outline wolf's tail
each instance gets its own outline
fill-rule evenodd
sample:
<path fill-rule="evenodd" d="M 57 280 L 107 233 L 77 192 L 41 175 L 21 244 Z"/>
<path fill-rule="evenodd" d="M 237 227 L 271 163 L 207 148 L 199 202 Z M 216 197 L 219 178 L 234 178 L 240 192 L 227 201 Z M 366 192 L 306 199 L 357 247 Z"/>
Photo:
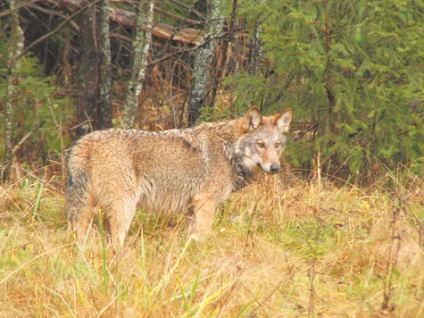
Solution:
<path fill-rule="evenodd" d="M 90 174 L 89 165 L 90 145 L 83 142 L 77 144 L 71 148 L 71 153 L 69 154 L 67 166 L 68 168 L 68 172 L 66 188 L 67 212 L 68 221 L 70 222 L 72 227 L 75 232 L 79 232 L 81 227 L 85 227 L 82 225 L 87 222 L 86 218 L 89 216 L 87 214 L 90 209 L 92 204 L 92 196 L 90 192 Z"/>

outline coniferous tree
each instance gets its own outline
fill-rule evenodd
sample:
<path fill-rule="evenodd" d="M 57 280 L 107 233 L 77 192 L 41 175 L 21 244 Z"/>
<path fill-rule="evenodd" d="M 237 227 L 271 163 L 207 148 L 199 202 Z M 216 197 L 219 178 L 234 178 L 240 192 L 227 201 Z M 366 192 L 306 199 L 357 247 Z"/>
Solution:
<path fill-rule="evenodd" d="M 327 0 L 316 2 L 297 0 L 281 1 L 259 1 L 255 8 L 245 2 L 243 8 L 247 23 L 253 24 L 260 20 L 259 34 L 263 43 L 262 73 L 254 77 L 247 74 L 237 76 L 232 80 L 237 81 L 242 100 L 260 104 L 264 108 L 283 108 L 289 106 L 294 108 L 295 119 L 319 127 L 312 136 L 313 143 L 305 143 L 303 151 L 298 148 L 292 157 L 295 166 L 312 167 L 311 159 L 320 153 L 323 168 L 331 174 L 345 171 L 352 174 L 364 172 L 370 182 L 385 165 L 394 166 L 396 162 L 410 163 L 424 155 L 422 142 L 424 135 L 423 118 L 410 105 L 422 100 L 424 38 L 421 33 L 424 27 L 424 6 L 418 2 L 374 0 L 370 1 L 355 1 Z M 294 80 L 285 85 L 287 79 Z"/>

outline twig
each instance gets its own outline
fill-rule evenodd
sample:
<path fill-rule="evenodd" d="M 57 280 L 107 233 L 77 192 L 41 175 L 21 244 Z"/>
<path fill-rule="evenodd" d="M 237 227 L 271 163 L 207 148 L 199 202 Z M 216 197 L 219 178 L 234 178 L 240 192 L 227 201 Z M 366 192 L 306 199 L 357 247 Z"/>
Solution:
<path fill-rule="evenodd" d="M 312 260 L 311 268 L 308 271 L 308 275 L 310 282 L 310 293 L 308 309 L 308 318 L 313 317 L 314 317 L 314 313 L 315 305 L 314 299 L 315 291 L 314 282 L 316 274 L 315 269 L 315 260 Z"/>
<path fill-rule="evenodd" d="M 23 3 L 19 5 L 18 9 L 20 9 L 24 8 L 40 1 L 41 0 L 35 0 L 31 1 L 27 3 Z M 11 14 L 11 10 L 5 10 L 0 13 L 0 18 L 4 18 L 3 17 Z"/>
<path fill-rule="evenodd" d="M 172 0 L 170 1 L 180 6 L 192 11 L 194 13 L 200 18 L 204 20 L 206 19 L 205 16 L 198 11 L 194 9 L 193 10 L 194 5 L 188 6 L 190 5 L 186 5 L 186 4 L 176 0 Z"/>
<path fill-rule="evenodd" d="M 13 151 L 13 155 L 16 155 L 16 153 L 22 145 L 31 135 L 45 124 L 45 121 L 42 121 L 42 122 L 34 126 L 34 128 L 22 138 L 20 142 L 14 147 Z"/>
<path fill-rule="evenodd" d="M 54 30 L 42 36 L 33 42 L 28 45 L 19 55 L 15 57 L 14 61 L 12 61 L 11 65 L 12 65 L 26 54 L 35 46 L 52 36 L 57 33 L 69 23 L 73 21 L 74 18 L 89 8 L 101 2 L 103 0 L 97 0 L 82 8 L 73 14 L 71 15 Z"/>
<path fill-rule="evenodd" d="M 254 218 L 257 211 L 257 208 L 258 202 L 256 202 L 255 206 L 252 213 L 251 213 L 248 227 L 246 235 L 244 248 L 243 251 L 243 257 L 247 256 L 246 255 L 247 248 L 249 244 L 249 238 L 253 239 L 252 240 L 253 247 L 254 247 L 253 234 L 252 230 L 251 229 L 253 221 L 253 217 Z"/>
<path fill-rule="evenodd" d="M 219 39 L 227 36 L 231 33 L 229 32 L 225 32 L 221 34 L 214 37 L 211 37 L 205 40 L 205 42 L 189 48 L 187 49 L 183 49 L 173 52 L 173 53 L 163 57 L 156 59 L 149 63 L 149 66 L 162 62 L 175 56 L 181 54 L 194 52 L 200 48 L 206 45 L 213 40 Z M 235 28 L 232 32 L 236 32 L 240 30 L 242 28 Z"/>
<path fill-rule="evenodd" d="M 67 19 L 67 16 L 59 12 L 52 10 L 47 9 L 34 4 L 30 4 L 26 7 L 45 13 L 45 14 L 57 16 L 63 19 Z M 70 21 L 71 24 L 74 29 L 78 31 L 80 29 L 77 23 L 73 21 Z"/>
<path fill-rule="evenodd" d="M 401 245 L 401 239 L 400 234 L 396 233 L 397 227 L 397 221 L 402 210 L 398 207 L 393 213 L 392 221 L 392 225 L 391 238 L 392 242 L 390 248 L 388 260 L 387 259 L 386 276 L 384 282 L 384 289 L 383 300 L 381 308 L 383 316 L 387 311 L 392 312 L 395 310 L 395 304 L 389 305 L 393 295 L 393 271 L 396 265 Z"/>

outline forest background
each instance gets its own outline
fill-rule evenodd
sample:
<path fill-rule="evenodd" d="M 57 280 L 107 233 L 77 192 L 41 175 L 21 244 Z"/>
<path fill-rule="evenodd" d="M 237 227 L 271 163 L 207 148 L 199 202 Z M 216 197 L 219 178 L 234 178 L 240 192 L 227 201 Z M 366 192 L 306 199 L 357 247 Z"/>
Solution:
<path fill-rule="evenodd" d="M 7 0 L 0 0 L 0 255 L 0 317 L 42 316 L 101 317 L 207 317 L 421 317 L 424 312 L 424 161 L 424 2 L 420 0 L 203 0 Z M 196 245 L 184 236 L 184 219 L 137 213 L 130 233 L 123 263 L 106 250 L 101 231 L 94 230 L 81 250 L 75 247 L 66 225 L 64 191 L 67 151 L 76 139 L 93 130 L 116 127 L 156 130 L 189 127 L 199 122 L 235 118 L 254 105 L 267 115 L 292 107 L 294 116 L 284 157 L 285 169 L 277 175 L 265 178 L 231 197 L 217 213 L 213 236 L 207 243 Z"/>
<path fill-rule="evenodd" d="M 62 169 L 66 150 L 77 137 L 92 130 L 114 127 L 149 129 L 183 128 L 200 121 L 236 117 L 253 105 L 258 106 L 266 114 L 292 107 L 294 112 L 293 133 L 286 157 L 291 167 L 307 174 L 320 172 L 327 176 L 344 179 L 358 179 L 370 185 L 388 170 L 406 167 L 419 175 L 423 174 L 424 128 L 423 91 L 424 69 L 423 4 L 419 1 L 199 1 L 121 1 L 45 0 L 23 1 L 1 1 L 0 69 L 1 109 L 2 118 L 1 137 L 2 177 L 24 169 L 31 171 L 46 166 L 55 174 Z"/>

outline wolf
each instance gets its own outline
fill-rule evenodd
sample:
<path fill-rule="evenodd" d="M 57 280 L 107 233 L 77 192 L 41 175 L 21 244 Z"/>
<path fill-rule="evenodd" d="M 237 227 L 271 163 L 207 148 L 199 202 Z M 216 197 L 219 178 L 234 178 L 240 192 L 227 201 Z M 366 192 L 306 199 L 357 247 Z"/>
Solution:
<path fill-rule="evenodd" d="M 77 240 L 81 242 L 94 215 L 95 206 L 101 207 L 108 242 L 114 245 L 123 245 L 137 208 L 147 211 L 174 213 L 192 211 L 193 219 L 190 229 L 191 233 L 195 238 L 202 239 L 211 231 L 215 210 L 231 193 L 250 184 L 262 173 L 273 174 L 281 169 L 280 158 L 284 149 L 293 112 L 290 108 L 276 115 L 266 117 L 255 107 L 251 107 L 242 118 L 225 121 L 200 124 L 192 128 L 167 130 L 156 132 L 128 129 L 111 129 L 93 132 L 82 137 L 71 149 L 67 164 L 68 172 L 66 191 L 68 220 Z"/>

